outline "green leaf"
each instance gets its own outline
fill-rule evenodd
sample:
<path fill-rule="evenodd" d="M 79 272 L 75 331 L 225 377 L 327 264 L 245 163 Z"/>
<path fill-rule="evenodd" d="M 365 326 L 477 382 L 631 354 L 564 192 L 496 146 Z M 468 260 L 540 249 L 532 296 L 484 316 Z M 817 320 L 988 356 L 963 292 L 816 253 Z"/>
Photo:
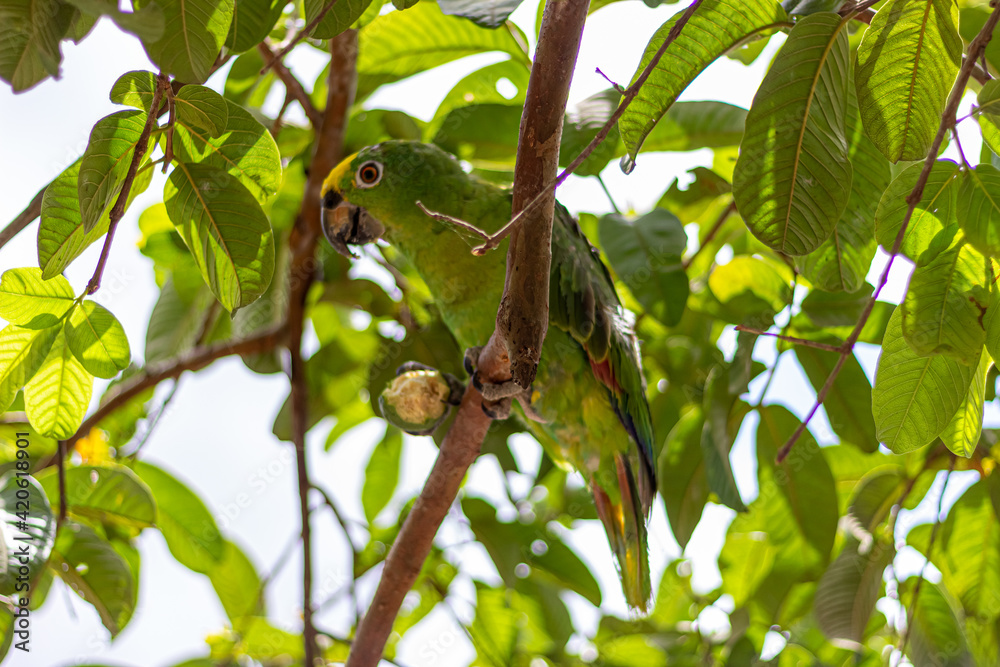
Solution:
<path fill-rule="evenodd" d="M 974 376 L 962 404 L 948 425 L 940 435 L 941 439 L 951 452 L 966 458 L 970 458 L 979 442 L 982 431 L 986 376 L 991 363 L 990 355 L 981 349 L 981 357 Z"/>
<path fill-rule="evenodd" d="M 497 51 L 509 54 L 512 59 L 528 63 L 525 36 L 511 23 L 495 30 L 487 30 L 460 18 L 443 15 L 437 4 L 424 2 L 402 12 L 392 12 L 380 16 L 359 31 L 359 54 L 357 64 L 358 77 L 357 96 L 361 100 L 380 85 L 393 82 L 466 56 L 491 51 Z"/>
<path fill-rule="evenodd" d="M 504 25 L 508 18 L 517 8 L 523 0 L 439 0 L 438 4 L 444 14 L 462 17 L 470 20 L 474 23 L 484 28 L 495 29 Z"/>
<path fill-rule="evenodd" d="M 263 294 L 271 280 L 274 266 L 274 242 L 269 222 L 250 192 L 236 178 L 210 165 L 179 163 L 170 176 L 164 192 L 164 201 L 170 218 L 191 250 L 202 276 L 226 310 L 232 312 L 250 303 Z"/>
<path fill-rule="evenodd" d="M 508 600 L 510 596 L 506 591 L 490 587 L 476 581 L 477 602 L 476 607 L 476 615 L 469 630 L 476 649 L 479 663 L 493 667 L 502 667 L 512 664 L 518 643 L 519 625 L 519 613 L 511 608 Z"/>
<path fill-rule="evenodd" d="M 988 256 L 1000 256 L 1000 170 L 989 164 L 984 163 L 976 166 L 974 170 L 963 170 L 959 189 L 957 214 L 959 223 L 968 241 L 978 250 Z M 1000 81 L 994 81 L 990 83 L 1000 83 Z"/>
<path fill-rule="evenodd" d="M 917 526 L 907 535 L 907 543 L 929 558 L 941 573 L 942 583 L 950 593 L 958 597 L 968 616 L 995 620 L 1000 614 L 996 604 L 996 592 L 1000 583 L 1000 525 L 990 495 L 996 488 L 996 482 L 988 478 L 973 484 L 955 502 L 939 529 L 932 553 L 930 550 L 930 536 L 934 528 L 930 523 Z"/>
<path fill-rule="evenodd" d="M 722 591 L 731 596 L 737 608 L 741 607 L 749 601 L 772 569 L 778 549 L 768 539 L 767 533 L 763 531 L 735 531 L 734 527 L 739 525 L 734 521 L 722 547 L 719 558 L 719 566 L 722 579 Z"/>
<path fill-rule="evenodd" d="M 773 315 L 781 311 L 791 300 L 791 291 L 789 283 L 775 268 L 770 262 L 757 257 L 741 255 L 726 264 L 716 267 L 709 276 L 708 285 L 714 295 L 726 308 L 727 314 L 731 315 L 730 321 L 742 322 L 751 317 L 759 317 L 763 314 Z"/>
<path fill-rule="evenodd" d="M 46 358 L 57 336 L 61 330 L 58 326 L 39 330 L 24 329 L 11 324 L 0 330 L 0 407 L 4 412 L 9 408 L 17 393 L 35 374 Z"/>
<path fill-rule="evenodd" d="M 0 5 L 0 78 L 11 85 L 15 93 L 27 90 L 49 76 L 57 76 L 62 57 L 60 49 L 60 41 L 69 29 L 75 10 L 59 0 L 4 0 Z"/>
<path fill-rule="evenodd" d="M 521 107 L 505 104 L 481 104 L 455 109 L 444 118 L 441 128 L 433 138 L 434 143 L 481 168 L 499 170 L 509 170 L 513 168 L 516 155 L 521 115 Z"/>
<path fill-rule="evenodd" d="M 201 499 L 183 483 L 159 467 L 137 460 L 133 469 L 150 488 L 157 508 L 155 524 L 162 534 L 171 553 L 178 562 L 196 572 L 211 574 L 212 570 L 220 566 L 227 553 L 227 545 L 212 516 Z"/>
<path fill-rule="evenodd" d="M 612 267 L 646 311 L 668 326 L 676 326 L 683 314 L 689 291 L 688 278 L 681 264 L 681 256 L 685 249 L 687 240 L 683 225 L 674 215 L 663 209 L 656 209 L 634 221 L 617 214 L 604 215 L 598 224 L 600 242 Z"/>
<path fill-rule="evenodd" d="M 669 433 L 659 456 L 657 479 L 659 489 L 662 496 L 673 535 L 682 549 L 686 547 L 702 516 L 705 505 L 709 498 L 709 489 L 704 461 L 700 447 L 704 418 L 700 407 L 695 407 L 682 416 Z"/>
<path fill-rule="evenodd" d="M 873 293 L 873 287 L 869 284 L 855 292 L 836 291 L 832 292 L 812 289 L 803 300 L 801 304 L 801 312 L 807 316 L 817 327 L 852 327 L 856 324 Z"/>
<path fill-rule="evenodd" d="M 882 589 L 884 571 L 894 558 L 895 550 L 892 544 L 880 541 L 864 545 L 851 535 L 846 541 L 841 552 L 824 573 L 816 590 L 815 605 L 816 621 L 826 637 L 859 645 L 863 642 L 868 623 Z"/>
<path fill-rule="evenodd" d="M 329 39 L 348 29 L 362 16 L 372 3 L 372 0 L 336 0 L 336 2 L 312 32 L 312 36 L 319 39 Z M 307 24 L 311 23 L 319 14 L 328 2 L 328 0 L 304 0 L 305 18 Z M 383 3 L 379 2 L 379 7 Z"/>
<path fill-rule="evenodd" d="M 127 72 L 119 77 L 113 85 L 109 96 L 111 101 L 117 104 L 131 106 L 146 112 L 150 113 L 155 90 L 157 83 L 156 75 L 152 72 L 144 70 L 136 70 Z"/>
<path fill-rule="evenodd" d="M 458 81 L 446 95 L 437 108 L 433 118 L 427 126 L 424 135 L 427 140 L 431 140 L 445 124 L 445 120 L 453 110 L 475 105 L 492 104 L 514 106 L 518 107 L 523 106 L 530 72 L 529 65 L 522 60 L 506 60 L 475 71 Z M 516 89 L 512 96 L 501 94 L 500 89 L 504 80 Z M 352 131 L 349 125 L 348 134 Z"/>
<path fill-rule="evenodd" d="M 164 32 L 160 38 L 142 38 L 143 45 L 151 61 L 167 74 L 171 74 L 184 83 L 202 83 L 207 79 L 227 37 L 234 14 L 234 0 L 154 0 L 162 11 L 164 19 Z M 137 9 L 152 4 L 153 0 L 145 0 L 136 3 Z"/>
<path fill-rule="evenodd" d="M 0 477 L 0 537 L 3 559 L 0 565 L 0 594 L 12 596 L 16 599 L 23 595 L 24 578 L 19 583 L 20 567 L 27 566 L 27 579 L 33 582 L 37 580 L 48 559 L 56 537 L 56 521 L 47 499 L 41 487 L 33 477 L 11 469 Z"/>
<path fill-rule="evenodd" d="M 77 516 L 97 521 L 111 523 L 130 528 L 141 528 L 154 525 L 156 518 L 156 506 L 149 487 L 129 468 L 117 465 L 97 466 L 85 465 L 66 468 L 65 474 L 68 512 Z M 56 471 L 49 469 L 37 476 L 53 506 L 58 504 L 60 495 Z"/>
<path fill-rule="evenodd" d="M 177 290 L 171 277 L 164 283 L 149 320 L 145 343 L 145 360 L 147 364 L 159 362 L 176 357 L 194 347 L 203 327 L 206 313 L 210 308 L 213 298 L 210 290 L 206 287 L 197 290 L 193 296 L 187 297 Z"/>
<path fill-rule="evenodd" d="M 918 260 L 902 305 L 903 335 L 915 352 L 922 356 L 941 354 L 955 358 L 963 364 L 976 366 L 986 338 L 983 320 L 989 298 L 988 290 L 994 279 L 988 260 L 966 243 L 957 226 L 952 225 L 939 233 Z"/>
<path fill-rule="evenodd" d="M 641 151 L 646 152 L 665 151 L 690 151 L 705 148 L 713 148 L 737 146 L 741 143 L 748 111 L 741 107 L 718 101 L 697 101 L 675 102 L 665 113 L 643 142 Z"/>
<path fill-rule="evenodd" d="M 25 409 L 32 427 L 40 434 L 60 440 L 66 439 L 75 434 L 82 422 L 89 404 L 93 385 L 93 377 L 72 353 L 67 343 L 65 334 L 61 332 L 56 337 L 48 354 L 36 373 L 26 384 L 24 389 Z"/>
<path fill-rule="evenodd" d="M 31 267 L 6 270 L 0 278 L 0 316 L 10 323 L 30 329 L 42 329 L 56 325 L 73 304 L 75 298 L 70 284 L 64 277 L 58 276 L 52 280 L 44 280 L 40 269 Z"/>
<path fill-rule="evenodd" d="M 361 500 L 367 522 L 371 524 L 391 499 L 398 483 L 403 440 L 401 431 L 388 424 L 385 436 L 375 447 L 366 468 Z"/>
<path fill-rule="evenodd" d="M 836 536 L 838 517 L 836 491 L 833 475 L 819 446 L 807 430 L 803 432 L 794 449 L 780 464 L 775 463 L 778 452 L 800 424 L 799 419 L 785 408 L 777 405 L 769 405 L 759 410 L 760 420 L 757 433 L 757 455 L 759 482 L 762 495 L 775 493 L 784 500 L 785 510 L 794 521 L 807 549 L 800 551 L 797 557 L 806 563 L 814 558 L 823 563 L 827 562 Z M 778 534 L 782 531 L 775 526 L 770 529 Z"/>
<path fill-rule="evenodd" d="M 908 619 L 909 631 L 909 642 L 906 654 L 915 667 L 973 667 L 961 621 L 943 589 L 933 582 L 924 580 L 919 588 L 919 597 L 914 605 L 913 601 L 916 577 L 911 577 L 902 587 L 904 591 L 900 598 L 906 609 L 913 607 L 913 617 Z"/>
<path fill-rule="evenodd" d="M 902 335 L 902 307 L 897 307 L 889 321 L 884 337 L 872 394 L 872 408 L 877 438 L 895 453 L 901 454 L 924 446 L 936 439 L 952 420 L 966 396 L 976 369 L 944 356 L 923 357 L 914 352 Z"/>
<path fill-rule="evenodd" d="M 796 257 L 796 266 L 814 286 L 824 290 L 854 292 L 866 286 L 865 279 L 875 254 L 874 221 L 879 200 L 891 181 L 891 165 L 878 150 L 864 132 L 853 87 L 849 86 L 849 105 L 847 119 L 848 152 L 852 165 L 853 175 L 848 203 L 830 237 L 818 248 L 808 255 Z"/>
<path fill-rule="evenodd" d="M 916 262 L 941 230 L 957 222 L 957 207 L 959 165 L 949 160 L 938 160 L 933 165 L 920 201 L 916 206 L 907 227 L 900 250 L 903 255 Z M 898 175 L 884 192 L 875 215 L 875 232 L 877 241 L 887 252 L 891 251 L 908 208 L 906 199 L 913 189 L 923 168 L 922 163 L 909 166 Z"/>
<path fill-rule="evenodd" d="M 985 83 L 979 93 L 977 100 L 979 105 L 978 112 L 978 121 L 984 142 L 995 154 L 1000 152 L 1000 81 L 990 80 Z"/>
<path fill-rule="evenodd" d="M 91 527 L 71 522 L 62 525 L 50 561 L 55 571 L 74 592 L 95 607 L 104 625 L 114 638 L 123 630 L 130 620 L 134 611 L 134 596 L 138 583 L 129 565 L 107 540 L 102 538 Z"/>
<path fill-rule="evenodd" d="M 99 120 L 92 129 L 87 149 L 82 157 L 79 170 L 78 191 L 81 218 L 84 232 L 93 231 L 104 212 L 116 199 L 124 181 L 147 118 L 147 113 L 137 110 L 127 110 L 113 113 Z"/>
<path fill-rule="evenodd" d="M 990 300 L 984 320 L 984 327 L 986 331 L 986 349 L 995 363 L 1000 359 L 1000 291 L 994 286 L 990 291 Z"/>
<path fill-rule="evenodd" d="M 233 17 L 225 43 L 230 52 L 241 53 L 252 49 L 267 37 L 280 17 L 289 0 L 235 0 Z"/>
<path fill-rule="evenodd" d="M 227 100 L 227 121 L 224 134 L 213 138 L 208 132 L 182 122 L 175 130 L 175 161 L 180 162 L 195 162 L 220 169 L 238 178 L 260 203 L 264 203 L 268 197 L 277 191 L 281 178 L 281 161 L 277 146 L 272 136 L 248 111 L 237 104 Z"/>
<path fill-rule="evenodd" d="M 846 118 L 848 113 L 849 53 L 847 20 L 835 14 L 822 13 L 811 15 L 797 22 L 757 92 L 747 118 L 746 131 L 733 176 L 733 191 L 737 206 L 751 232 L 771 249 L 791 255 L 804 255 L 816 250 L 832 233 L 849 199 L 852 174 L 846 132 Z"/>
<path fill-rule="evenodd" d="M 189 127 L 207 131 L 212 138 L 218 138 L 226 129 L 228 125 L 228 102 L 218 93 L 210 88 L 199 85 L 185 85 L 174 97 L 177 118 L 183 123 Z"/>
<path fill-rule="evenodd" d="M 262 583 L 253 564 L 241 549 L 234 543 L 225 540 L 222 560 L 209 573 L 209 579 L 230 621 L 265 613 L 265 606 L 262 594 Z"/>
<path fill-rule="evenodd" d="M 962 57 L 962 42 L 958 33 L 958 8 L 954 0 L 891 0 L 875 14 L 858 47 L 855 83 L 863 122 L 868 135 L 883 154 L 892 162 L 925 159 L 936 134 L 947 99 L 958 72 Z"/>
<path fill-rule="evenodd" d="M 108 379 L 112 378 L 127 367 L 131 361 L 131 352 L 124 328 L 112 313 L 94 301 L 85 300 L 71 314 L 65 328 L 67 344 L 87 372 L 97 377 Z"/>
<path fill-rule="evenodd" d="M 737 403 L 737 397 L 742 391 L 734 395 L 729 389 L 731 370 L 717 367 L 710 372 L 706 381 L 703 400 L 705 420 L 700 443 L 710 490 L 715 493 L 723 504 L 738 512 L 745 512 L 747 508 L 743 502 L 733 475 L 729 456 L 736 434 L 748 407 L 742 402 Z"/>
<path fill-rule="evenodd" d="M 871 412 L 871 386 L 856 357 L 850 353 L 823 404 L 834 431 L 844 440 L 867 452 L 875 452 L 878 447 L 878 441 L 875 437 L 875 425 Z M 795 354 L 814 388 L 819 392 L 840 358 L 838 353 L 805 346 L 796 346 Z"/>
<path fill-rule="evenodd" d="M 629 155 L 622 161 L 623 172 L 631 172 L 635 159 L 646 137 L 679 95 L 695 77 L 716 59 L 738 44 L 775 25 L 787 21 L 785 13 L 778 3 L 768 0 L 707 0 L 700 5 L 678 36 L 668 47 L 642 88 L 619 120 L 619 129 Z M 647 45 L 632 80 L 634 82 L 663 44 L 678 18 L 679 14 L 660 26 Z"/>
<path fill-rule="evenodd" d="M 87 14 L 98 17 L 103 15 L 108 16 L 123 30 L 134 34 L 143 40 L 152 41 L 158 40 L 164 35 L 165 25 L 164 16 L 157 2 L 141 3 L 130 3 L 126 6 L 135 6 L 135 12 L 121 12 L 115 0 L 65 0 L 70 4 Z"/>
<path fill-rule="evenodd" d="M 525 564 L 530 567 L 529 578 L 539 577 L 540 582 L 553 584 L 575 591 L 596 606 L 601 604 L 601 593 L 600 588 L 589 569 L 572 550 L 541 522 L 530 524 L 498 522 L 495 509 L 484 500 L 466 496 L 462 501 L 462 510 L 469 521 L 477 540 L 487 549 L 500 575 L 509 587 L 516 587 L 521 578 L 517 575 L 518 565 Z"/>
<path fill-rule="evenodd" d="M 37 243 L 39 264 L 44 279 L 49 280 L 63 272 L 69 264 L 94 242 L 106 234 L 110 223 L 110 208 L 106 209 L 90 232 L 84 230 L 79 204 L 78 185 L 81 161 L 77 160 L 57 177 L 47 188 L 43 197 Z M 148 162 L 137 172 L 131 188 L 126 207 L 130 206 L 134 198 L 146 190 L 151 182 L 154 170 Z"/>

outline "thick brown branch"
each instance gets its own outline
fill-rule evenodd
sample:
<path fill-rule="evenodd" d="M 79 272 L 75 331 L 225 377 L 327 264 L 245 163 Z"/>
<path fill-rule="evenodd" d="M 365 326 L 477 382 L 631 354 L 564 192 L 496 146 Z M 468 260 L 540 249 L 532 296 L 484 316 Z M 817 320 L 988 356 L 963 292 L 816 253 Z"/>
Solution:
<path fill-rule="evenodd" d="M 807 415 L 778 453 L 777 462 L 782 462 L 790 452 L 825 399 L 848 357 L 851 353 L 874 307 L 876 300 L 887 281 L 894 259 L 898 254 L 912 216 L 922 197 L 923 192 L 945 136 L 956 123 L 956 115 L 967 84 L 978 59 L 983 53 L 1000 18 L 1000 4 L 994 8 L 980 32 L 969 45 L 967 56 L 952 89 L 936 135 L 925 160 L 923 168 L 913 189 L 906 199 L 908 207 L 890 252 L 890 256 L 874 291 L 851 334 L 841 347 L 838 360 L 824 384 L 817 394 L 816 401 Z"/>
<path fill-rule="evenodd" d="M 66 441 L 67 452 L 71 451 L 77 440 L 88 434 L 93 427 L 132 398 L 168 379 L 176 379 L 186 371 L 200 370 L 220 358 L 232 355 L 254 354 L 274 349 L 284 339 L 285 329 L 282 325 L 265 330 L 254 336 L 239 341 L 226 341 L 201 348 L 197 348 L 180 357 L 150 366 L 137 375 L 117 386 L 106 398 L 97 410 L 82 423 L 76 434 Z"/>
<path fill-rule="evenodd" d="M 149 137 L 157 119 L 157 114 L 151 112 L 147 116 L 146 121 L 134 150 L 131 162 L 123 182 L 119 196 L 110 213 L 109 226 L 97 266 L 93 275 L 86 289 L 86 294 L 91 295 L 98 291 L 106 264 L 109 257 L 111 247 L 117 226 L 123 216 L 135 177 L 146 153 Z M 170 84 L 167 76 L 161 73 L 158 77 L 151 104 L 150 109 L 155 110 L 159 109 L 161 98 Z"/>
<path fill-rule="evenodd" d="M 0 249 L 25 228 L 40 215 L 42 202 L 45 191 L 48 185 L 37 193 L 25 209 L 0 232 Z"/>
<path fill-rule="evenodd" d="M 551 228 L 555 196 L 549 183 L 558 171 L 558 151 L 567 97 L 589 4 L 588 0 L 557 0 L 546 4 L 522 119 L 514 181 L 513 208 L 514 212 L 537 200 L 545 202 L 530 214 L 530 222 L 515 229 L 508 251 L 506 279 L 495 330 L 479 357 L 477 371 L 484 381 L 499 382 L 513 377 L 522 387 L 532 383 L 549 319 L 548 304 Z M 470 381 L 454 423 L 445 438 L 435 465 L 390 551 L 374 599 L 360 625 L 346 666 L 351 667 L 376 667 L 404 597 L 412 587 L 431 548 L 433 538 L 453 502 L 468 468 L 474 462 L 491 421 L 482 408 L 483 398 Z"/>
<path fill-rule="evenodd" d="M 291 250 L 289 302 L 287 319 L 289 334 L 291 401 L 291 434 L 296 453 L 296 462 L 303 560 L 302 566 L 304 665 L 313 667 L 318 656 L 317 633 L 313 622 L 311 530 L 308 496 L 312 486 L 309 479 L 305 436 L 309 426 L 308 414 L 309 394 L 305 362 L 302 353 L 306 295 L 316 275 L 316 247 L 320 234 L 320 193 L 323 180 L 341 158 L 348 111 L 353 102 L 356 80 L 357 33 L 349 29 L 330 41 L 331 56 L 328 95 L 325 113 L 312 119 L 317 132 L 315 147 L 302 207 L 290 237 Z"/>
<path fill-rule="evenodd" d="M 282 82 L 291 98 L 298 102 L 309 119 L 314 129 L 319 128 L 323 121 L 323 114 L 318 111 L 302 85 L 290 70 L 280 59 L 276 58 L 274 53 L 266 42 L 260 42 L 257 47 L 263 59 L 268 62 L 272 62 L 275 73 Z"/>
<path fill-rule="evenodd" d="M 381 658 L 385 644 L 404 598 L 413 585 L 431 548 L 434 536 L 456 497 L 467 470 L 478 456 L 481 444 L 492 420 L 482 411 L 482 396 L 470 382 L 464 395 L 455 420 L 441 446 L 439 455 L 425 485 L 405 521 L 389 552 L 375 596 L 358 629 L 346 667 L 375 667 Z"/>

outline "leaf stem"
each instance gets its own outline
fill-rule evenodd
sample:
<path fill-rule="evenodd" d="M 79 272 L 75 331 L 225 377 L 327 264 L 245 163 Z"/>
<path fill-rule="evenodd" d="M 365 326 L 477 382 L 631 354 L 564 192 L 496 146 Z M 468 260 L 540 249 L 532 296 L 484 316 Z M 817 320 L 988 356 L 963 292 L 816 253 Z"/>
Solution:
<path fill-rule="evenodd" d="M 95 271 L 86 289 L 86 294 L 91 295 L 98 291 L 106 264 L 109 258 L 110 250 L 116 229 L 124 213 L 132 186 L 140 165 L 146 153 L 150 134 L 157 119 L 156 111 L 159 107 L 161 98 L 170 84 L 169 80 L 165 74 L 161 73 L 157 76 L 157 83 L 147 118 L 133 152 L 132 159 L 125 177 L 117 200 L 110 213 L 109 227 Z"/>
<path fill-rule="evenodd" d="M 296 36 L 265 64 L 260 71 L 261 75 L 267 74 L 267 70 L 279 63 L 295 46 L 311 33 L 333 7 L 337 4 L 338 0 L 331 0 L 321 9 L 319 14 L 295 35 Z"/>

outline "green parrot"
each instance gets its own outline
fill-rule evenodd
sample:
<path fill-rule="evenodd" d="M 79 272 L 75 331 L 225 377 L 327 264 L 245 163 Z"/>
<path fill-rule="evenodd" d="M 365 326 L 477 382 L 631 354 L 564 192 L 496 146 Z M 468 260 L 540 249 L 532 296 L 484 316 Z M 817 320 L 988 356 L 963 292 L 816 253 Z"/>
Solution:
<path fill-rule="evenodd" d="M 568 211 L 557 203 L 553 225 L 550 283 L 550 322 L 534 384 L 521 402 L 531 430 L 557 465 L 578 470 L 588 482 L 617 563 L 626 601 L 635 611 L 646 612 L 651 596 L 646 523 L 656 491 L 654 441 L 636 337 L 626 320 L 609 272 Z M 415 204 L 468 222 L 487 232 L 495 231 L 511 218 L 512 193 L 465 172 L 456 158 L 435 146 L 417 142 L 391 141 L 366 148 L 342 161 L 327 177 L 322 188 L 323 233 L 337 251 L 350 256 L 349 245 L 362 245 L 383 238 L 410 260 L 433 294 L 444 321 L 460 344 L 468 348 L 484 344 L 492 334 L 505 279 L 506 240 L 499 249 L 477 258 L 470 251 L 470 243 L 452 225 L 430 218 Z"/>

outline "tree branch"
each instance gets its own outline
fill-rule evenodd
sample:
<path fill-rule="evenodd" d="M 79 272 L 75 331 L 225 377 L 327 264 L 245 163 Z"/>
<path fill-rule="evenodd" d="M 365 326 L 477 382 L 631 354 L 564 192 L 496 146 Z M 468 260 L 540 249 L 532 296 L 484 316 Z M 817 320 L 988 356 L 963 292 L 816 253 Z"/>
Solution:
<path fill-rule="evenodd" d="M 857 341 L 873 309 L 880 292 L 885 285 L 894 260 L 899 252 L 908 226 L 916 207 L 919 203 L 931 171 L 936 161 L 942 141 L 947 133 L 956 123 L 956 114 L 969 79 L 978 59 L 983 53 L 1000 18 L 1000 3 L 993 10 L 979 33 L 969 45 L 967 56 L 951 91 L 938 131 L 925 159 L 923 168 L 913 189 L 906 199 L 908 207 L 892 247 L 888 261 L 880 277 L 878 284 L 850 335 L 840 349 L 840 356 L 823 386 L 817 394 L 817 399 L 807 415 L 778 453 L 776 462 L 781 463 L 790 452 L 825 399 Z"/>
<path fill-rule="evenodd" d="M 551 252 L 550 245 L 554 198 L 550 182 L 557 171 L 562 119 L 589 4 L 589 0 L 559 0 L 546 3 L 522 116 L 513 193 L 513 210 L 525 213 L 525 206 L 537 200 L 545 203 L 531 214 L 531 223 L 516 228 L 507 253 L 506 279 L 495 330 L 479 356 L 477 372 L 484 382 L 502 382 L 513 376 L 523 387 L 531 384 L 548 324 L 548 287 Z M 456 417 L 441 446 L 439 456 L 421 492 L 389 552 L 375 596 L 357 632 L 346 667 L 376 667 L 404 597 L 412 587 L 431 548 L 435 534 L 456 497 L 467 470 L 475 460 L 492 419 L 483 412 L 482 394 L 469 382 Z"/>
<path fill-rule="evenodd" d="M 45 191 L 48 185 L 37 192 L 35 196 L 25 209 L 0 232 L 0 249 L 25 228 L 36 218 L 40 216 L 42 202 Z"/>
<path fill-rule="evenodd" d="M 91 295 L 99 290 L 102 277 L 106 265 L 117 226 L 124 214 L 131 188 L 141 163 L 146 153 L 150 134 L 157 120 L 155 110 L 159 109 L 160 102 L 164 93 L 170 84 L 166 75 L 160 73 L 157 77 L 157 82 L 150 107 L 151 111 L 147 116 L 146 121 L 132 155 L 132 159 L 125 177 L 117 200 L 110 213 L 109 227 L 95 271 L 86 289 L 86 294 Z"/>
<path fill-rule="evenodd" d="M 76 442 L 107 416 L 137 395 L 167 379 L 177 378 L 186 371 L 195 371 L 205 367 L 220 358 L 237 354 L 256 354 L 273 349 L 283 340 L 285 333 L 284 324 L 268 329 L 254 336 L 238 341 L 226 341 L 201 348 L 197 348 L 178 358 L 150 366 L 137 375 L 117 386 L 95 412 L 83 422 L 75 434 L 66 441 L 67 453 L 71 451 Z"/>
<path fill-rule="evenodd" d="M 320 234 L 320 193 L 323 180 L 341 158 L 348 111 L 353 102 L 356 80 L 357 32 L 348 29 L 330 41 L 331 57 L 327 105 L 324 113 L 312 119 L 317 133 L 303 204 L 290 236 L 292 255 L 289 279 L 290 283 L 287 321 L 289 332 L 291 403 L 291 434 L 296 453 L 296 460 L 303 560 L 302 566 L 304 666 L 313 667 L 319 654 L 316 629 L 313 620 L 311 530 L 308 496 L 312 486 L 309 479 L 305 436 L 309 426 L 308 417 L 309 395 L 306 368 L 301 349 L 304 325 L 306 295 L 316 275 L 316 247 Z"/>
<path fill-rule="evenodd" d="M 291 98 L 298 102 L 309 119 L 314 129 L 319 128 L 323 121 L 324 116 L 315 106 L 302 85 L 290 70 L 274 53 L 266 42 L 262 41 L 257 46 L 258 50 L 265 61 L 273 62 L 272 66 L 277 76 L 282 82 Z"/>
<path fill-rule="evenodd" d="M 801 338 L 787 335 L 782 333 L 778 334 L 755 328 L 743 325 L 736 325 L 735 330 L 739 332 L 745 332 L 761 336 L 772 337 L 795 344 L 822 350 L 834 352 L 841 352 L 841 346 L 834 345 Z"/>
<path fill-rule="evenodd" d="M 331 0 L 321 9 L 319 14 L 314 19 L 295 35 L 295 37 L 265 64 L 260 71 L 261 75 L 266 74 L 267 70 L 279 63 L 294 47 L 310 34 L 332 8 L 336 5 L 338 0 Z"/>

